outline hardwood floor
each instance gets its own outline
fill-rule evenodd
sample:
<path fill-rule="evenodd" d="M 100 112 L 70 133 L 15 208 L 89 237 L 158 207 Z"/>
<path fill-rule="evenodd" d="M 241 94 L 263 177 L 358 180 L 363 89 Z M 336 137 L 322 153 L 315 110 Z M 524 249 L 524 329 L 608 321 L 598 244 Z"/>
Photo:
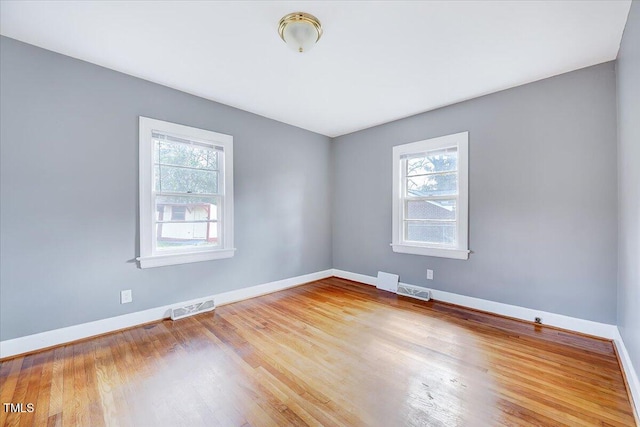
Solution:
<path fill-rule="evenodd" d="M 169 320 L 130 329 L 0 363 L 1 403 L 33 404 L 34 412 L 1 412 L 1 425 L 72 426 L 122 425 L 127 426 L 283 426 L 287 425 L 400 426 L 494 426 L 501 425 L 572 426 L 583 425 L 634 426 L 634 418 L 618 362 L 611 342 L 486 314 L 443 303 L 418 301 L 379 291 L 374 288 L 334 277 L 273 294 L 217 308 L 214 312 L 173 322 Z"/>

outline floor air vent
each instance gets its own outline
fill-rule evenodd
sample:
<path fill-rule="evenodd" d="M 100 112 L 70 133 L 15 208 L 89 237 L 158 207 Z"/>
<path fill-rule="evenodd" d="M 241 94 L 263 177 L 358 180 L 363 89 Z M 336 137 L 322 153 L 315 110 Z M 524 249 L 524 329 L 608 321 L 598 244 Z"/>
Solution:
<path fill-rule="evenodd" d="M 175 320 L 201 313 L 207 312 L 211 311 L 215 309 L 215 304 L 213 299 L 209 299 L 198 303 L 188 305 L 181 307 L 171 309 L 171 319 Z"/>
<path fill-rule="evenodd" d="M 426 301 L 429 301 L 431 297 L 429 290 L 420 287 L 399 283 L 397 290 L 397 294 L 406 296 Z"/>

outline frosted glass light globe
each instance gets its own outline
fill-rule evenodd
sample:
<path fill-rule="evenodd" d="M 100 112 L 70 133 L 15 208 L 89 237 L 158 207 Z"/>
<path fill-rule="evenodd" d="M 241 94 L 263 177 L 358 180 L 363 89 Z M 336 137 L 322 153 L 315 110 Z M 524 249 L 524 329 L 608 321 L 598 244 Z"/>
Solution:
<path fill-rule="evenodd" d="M 283 35 L 285 41 L 288 46 L 295 51 L 300 52 L 300 53 L 309 51 L 315 44 L 318 39 L 318 33 L 313 25 L 304 21 L 290 22 L 284 30 Z"/>
<path fill-rule="evenodd" d="M 295 51 L 301 53 L 309 51 L 321 37 L 322 31 L 320 23 L 314 16 L 301 12 L 297 12 L 285 16 L 281 20 L 279 26 L 279 32 L 281 37 L 290 48 Z"/>

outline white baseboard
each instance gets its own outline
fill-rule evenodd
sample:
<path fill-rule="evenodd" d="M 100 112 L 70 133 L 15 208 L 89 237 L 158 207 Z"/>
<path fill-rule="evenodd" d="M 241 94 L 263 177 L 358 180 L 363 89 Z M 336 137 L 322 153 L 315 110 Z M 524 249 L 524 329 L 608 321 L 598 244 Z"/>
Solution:
<path fill-rule="evenodd" d="M 333 276 L 354 281 L 366 284 L 373 286 L 376 286 L 377 282 L 377 277 L 360 274 L 358 273 L 354 273 L 337 269 L 333 269 Z"/>
<path fill-rule="evenodd" d="M 213 298 L 217 306 L 255 297 L 333 276 L 333 269 L 327 270 L 249 287 L 191 300 L 114 317 L 67 327 L 3 341 L 0 342 L 0 359 L 34 351 L 130 327 L 170 317 L 170 310 L 174 307 L 182 306 Z"/>
<path fill-rule="evenodd" d="M 444 291 L 425 288 L 430 290 L 433 299 L 483 311 L 528 321 L 533 321 L 536 316 L 542 318 L 544 324 L 613 340 L 619 333 L 616 325 L 601 323 L 538 310 L 461 295 Z M 333 269 L 334 276 L 375 286 L 376 282 L 376 277 L 349 272 L 337 269 Z"/>
<path fill-rule="evenodd" d="M 633 401 L 632 403 L 635 407 L 636 413 L 640 417 L 640 380 L 636 371 L 631 361 L 631 358 L 627 350 L 619 330 L 616 327 L 616 336 L 614 340 L 622 366 L 626 376 L 628 385 L 630 390 Z"/>

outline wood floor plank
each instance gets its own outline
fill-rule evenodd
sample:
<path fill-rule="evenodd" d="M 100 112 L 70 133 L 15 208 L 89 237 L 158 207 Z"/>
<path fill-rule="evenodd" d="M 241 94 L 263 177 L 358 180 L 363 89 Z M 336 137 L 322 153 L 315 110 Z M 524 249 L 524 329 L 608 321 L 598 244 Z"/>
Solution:
<path fill-rule="evenodd" d="M 92 344 L 94 344 L 96 371 L 96 383 L 102 411 L 103 418 L 106 424 L 111 426 L 130 425 L 133 423 L 121 422 L 120 419 L 126 419 L 128 415 L 128 411 L 125 404 L 125 400 L 121 394 L 121 380 L 113 358 L 111 349 L 112 341 L 108 335 L 99 339 Z"/>
<path fill-rule="evenodd" d="M 79 423 L 79 406 L 75 394 L 75 381 L 73 359 L 73 352 L 75 345 L 66 345 L 64 349 L 63 386 L 62 393 L 63 400 L 62 417 L 62 425 L 83 425 Z"/>
<path fill-rule="evenodd" d="M 3 406 L 0 410 L 0 424 L 4 425 L 8 425 L 7 423 L 10 412 L 7 412 L 4 407 L 4 403 L 8 403 L 17 402 L 14 398 L 14 394 L 23 365 L 25 357 L 18 357 L 0 365 L 0 402 Z"/>
<path fill-rule="evenodd" d="M 94 357 L 96 376 L 96 393 L 99 397 L 100 407 L 102 410 L 102 417 L 106 424 L 111 425 L 119 425 L 118 420 L 118 413 L 116 403 L 112 389 L 112 381 L 116 379 L 111 377 L 112 372 L 106 367 L 110 364 L 106 357 L 107 350 L 103 347 L 98 347 L 96 342 L 93 342 L 95 352 Z"/>
<path fill-rule="evenodd" d="M 26 400 L 26 396 L 31 374 L 31 368 L 36 355 L 29 355 L 24 358 L 17 380 L 11 400 L 2 403 L 3 407 L 2 409 L 6 416 L 5 421 L 5 426 L 16 426 L 20 424 L 21 412 L 12 412 L 6 413 L 5 403 L 19 404 L 20 403 L 24 404 L 28 403 Z"/>
<path fill-rule="evenodd" d="M 400 425 L 433 426 L 634 426 L 633 412 L 615 350 L 610 341 L 511 319 L 436 301 L 425 302 L 398 296 L 344 279 L 331 278 L 218 308 L 213 312 L 172 322 L 167 320 L 0 362 L 0 395 L 3 402 L 35 404 L 35 413 L 1 412 L 0 425 L 95 426 L 183 425 L 224 426 L 383 426 Z"/>
<path fill-rule="evenodd" d="M 92 425 L 90 417 L 90 407 L 91 403 L 88 396 L 88 382 L 85 367 L 85 349 L 87 345 L 85 341 L 73 346 L 73 364 L 74 386 L 73 395 L 74 393 L 75 409 L 79 426 L 80 425 Z"/>
<path fill-rule="evenodd" d="M 49 422 L 58 422 L 55 420 L 62 419 L 56 415 L 61 414 L 63 409 L 63 395 L 64 373 L 64 347 L 59 347 L 55 349 L 47 350 L 53 353 L 53 360 L 51 364 L 52 375 L 49 396 L 49 409 L 47 414 Z M 39 407 L 38 412 L 45 410 Z"/>
<path fill-rule="evenodd" d="M 35 413 L 34 425 L 39 426 L 46 425 L 48 421 L 52 386 L 53 367 L 54 351 L 47 351 L 40 354 L 44 357 L 41 382 L 38 389 L 38 397 L 34 407 L 39 408 Z"/>
<path fill-rule="evenodd" d="M 33 363 L 30 370 L 27 389 L 23 401 L 24 402 L 20 419 L 20 426 L 30 426 L 33 424 L 35 416 L 36 416 L 35 409 L 41 384 L 42 374 L 44 361 L 46 358 L 46 353 L 38 353 L 33 355 Z"/>

